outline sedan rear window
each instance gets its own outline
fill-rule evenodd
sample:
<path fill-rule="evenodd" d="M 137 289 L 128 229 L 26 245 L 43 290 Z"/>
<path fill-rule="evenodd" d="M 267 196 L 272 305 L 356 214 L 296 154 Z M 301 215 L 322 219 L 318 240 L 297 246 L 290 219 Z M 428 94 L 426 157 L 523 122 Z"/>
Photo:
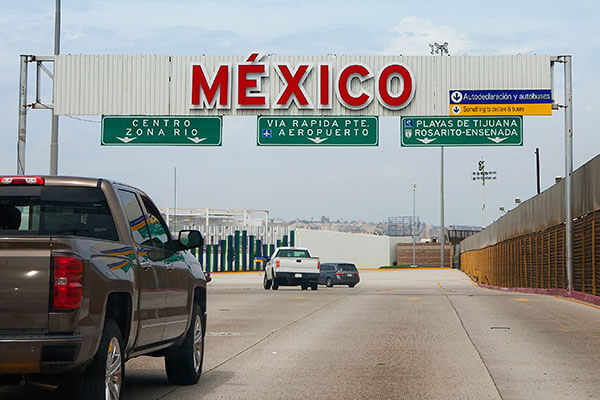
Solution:
<path fill-rule="evenodd" d="M 0 188 L 0 234 L 7 235 L 70 235 L 94 238 L 114 241 L 118 241 L 117 231 L 104 194 L 99 188 L 79 187 L 48 187 L 44 186 L 28 187 L 7 186 Z"/>

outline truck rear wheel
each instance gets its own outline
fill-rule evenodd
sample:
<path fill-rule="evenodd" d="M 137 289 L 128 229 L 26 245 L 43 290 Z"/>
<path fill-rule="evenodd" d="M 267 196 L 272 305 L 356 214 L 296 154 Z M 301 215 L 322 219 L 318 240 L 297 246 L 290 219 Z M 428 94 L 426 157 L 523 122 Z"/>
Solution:
<path fill-rule="evenodd" d="M 318 283 L 316 282 L 311 282 L 310 286 L 313 291 L 318 289 Z"/>
<path fill-rule="evenodd" d="M 99 347 L 91 363 L 82 375 L 73 377 L 72 389 L 74 389 L 74 398 L 84 400 L 120 400 L 121 396 L 124 374 L 123 342 L 120 330 L 116 322 L 111 319 L 107 319 L 105 323 Z"/>
<path fill-rule="evenodd" d="M 279 284 L 276 277 L 273 274 L 272 285 L 272 289 L 274 290 L 278 290 L 279 286 Z"/>
<path fill-rule="evenodd" d="M 272 284 L 272 280 L 269 280 L 268 281 L 266 272 L 265 271 L 263 282 L 263 286 L 265 290 L 269 290 L 270 289 Z"/>
<path fill-rule="evenodd" d="M 165 365 L 168 379 L 171 384 L 178 385 L 191 385 L 197 383 L 200 377 L 202 369 L 204 350 L 204 321 L 200 311 L 200 306 L 194 301 L 192 317 L 192 321 L 182 344 L 169 349 L 165 358 Z"/>

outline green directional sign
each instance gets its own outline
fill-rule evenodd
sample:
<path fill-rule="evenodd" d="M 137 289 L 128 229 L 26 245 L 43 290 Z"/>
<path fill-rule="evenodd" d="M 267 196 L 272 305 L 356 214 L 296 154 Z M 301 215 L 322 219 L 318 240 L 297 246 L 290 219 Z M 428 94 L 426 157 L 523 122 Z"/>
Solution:
<path fill-rule="evenodd" d="M 431 147 L 454 146 L 523 146 L 522 116 L 494 117 L 426 117 L 408 116 L 401 119 L 401 146 L 408 147 Z"/>
<path fill-rule="evenodd" d="M 349 117 L 341 116 L 259 116 L 257 123 L 257 146 L 314 146 L 318 147 L 327 146 L 378 146 L 379 133 L 378 126 L 378 117 L 374 116 Z"/>
<path fill-rule="evenodd" d="M 101 145 L 106 146 L 222 146 L 222 117 L 216 116 L 102 116 L 102 125 Z"/>

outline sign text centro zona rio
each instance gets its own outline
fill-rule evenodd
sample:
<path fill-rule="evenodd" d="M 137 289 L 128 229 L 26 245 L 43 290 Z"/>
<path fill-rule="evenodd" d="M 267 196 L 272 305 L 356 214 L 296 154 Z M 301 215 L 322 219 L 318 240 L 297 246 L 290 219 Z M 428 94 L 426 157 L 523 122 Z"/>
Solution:
<path fill-rule="evenodd" d="M 344 108 L 352 110 L 363 110 L 376 99 L 382 106 L 390 110 L 400 110 L 409 105 L 415 94 L 415 81 L 412 70 L 401 63 L 389 63 L 376 70 L 361 62 L 354 62 L 335 68 L 332 62 L 297 62 L 293 67 L 287 62 L 281 61 L 263 62 L 259 53 L 252 53 L 245 62 L 233 63 L 217 63 L 209 67 L 202 63 L 191 63 L 191 88 L 190 109 L 289 109 L 292 103 L 300 110 L 332 110 L 336 101 Z M 278 80 L 279 92 L 272 98 L 270 93 L 262 90 L 263 80 Z M 313 82 L 309 91 L 308 82 Z"/>
<path fill-rule="evenodd" d="M 199 116 L 117 116 L 102 116 L 102 122 L 101 145 L 112 146 L 207 146 L 221 146 L 222 140 L 222 118 L 218 116 L 213 117 Z"/>
<path fill-rule="evenodd" d="M 378 117 L 374 116 L 355 117 L 335 116 L 287 116 L 283 117 L 273 116 L 259 116 L 257 123 L 257 145 L 263 146 L 378 146 Z"/>

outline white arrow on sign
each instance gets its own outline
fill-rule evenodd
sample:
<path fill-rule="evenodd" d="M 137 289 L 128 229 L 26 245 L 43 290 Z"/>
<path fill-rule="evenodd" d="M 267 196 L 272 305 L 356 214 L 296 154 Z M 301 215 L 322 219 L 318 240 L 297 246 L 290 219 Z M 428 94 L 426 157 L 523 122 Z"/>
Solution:
<path fill-rule="evenodd" d="M 136 137 L 126 137 L 120 138 L 122 137 L 118 137 L 116 138 L 120 140 L 124 143 L 128 143 L 131 142 L 136 139 L 138 138 Z"/>
<path fill-rule="evenodd" d="M 431 139 L 427 139 L 429 138 L 422 139 L 418 138 L 417 140 L 418 140 L 425 144 L 428 144 L 436 140 L 435 138 Z"/>
<path fill-rule="evenodd" d="M 207 139 L 207 138 L 188 137 L 186 137 L 190 140 L 196 144 L 197 144 Z"/>
<path fill-rule="evenodd" d="M 322 138 L 318 137 L 316 138 L 307 138 L 317 144 L 319 144 L 323 142 L 329 138 Z"/>
<path fill-rule="evenodd" d="M 488 136 L 488 139 L 496 143 L 497 144 L 498 144 L 507 139 L 506 137 L 502 138 L 498 137 L 490 138 Z"/>
<path fill-rule="evenodd" d="M 459 103 L 461 102 L 463 97 L 461 92 L 457 91 L 456 91 L 452 93 L 452 99 L 455 103 Z"/>

